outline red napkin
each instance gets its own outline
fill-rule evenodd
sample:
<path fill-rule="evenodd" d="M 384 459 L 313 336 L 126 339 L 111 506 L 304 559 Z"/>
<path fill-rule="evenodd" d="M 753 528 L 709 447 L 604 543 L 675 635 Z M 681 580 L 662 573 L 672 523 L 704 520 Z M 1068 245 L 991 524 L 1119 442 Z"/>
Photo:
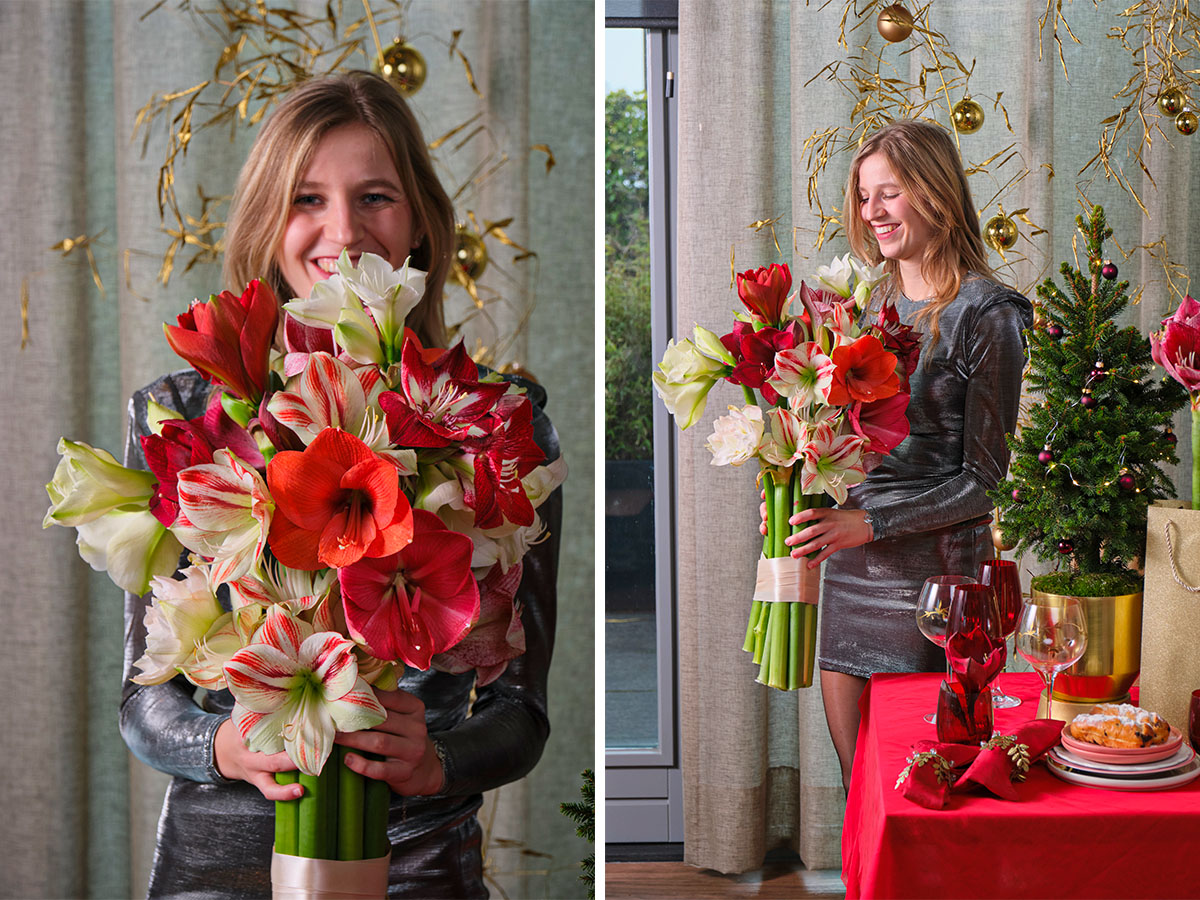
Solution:
<path fill-rule="evenodd" d="M 1023 781 L 1030 766 L 1058 743 L 1065 722 L 1054 719 L 1036 719 L 1023 724 L 1011 735 L 995 735 L 980 747 L 924 740 L 914 744 L 906 767 L 900 774 L 896 786 L 906 798 L 927 808 L 944 809 L 951 791 L 965 790 L 972 785 L 980 785 L 1002 799 L 1019 800 L 1013 782 Z"/>

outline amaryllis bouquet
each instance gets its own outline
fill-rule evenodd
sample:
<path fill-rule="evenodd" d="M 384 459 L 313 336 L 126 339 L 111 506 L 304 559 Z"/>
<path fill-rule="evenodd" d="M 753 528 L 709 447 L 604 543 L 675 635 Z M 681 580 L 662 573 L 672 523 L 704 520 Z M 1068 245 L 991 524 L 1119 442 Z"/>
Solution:
<path fill-rule="evenodd" d="M 787 521 L 795 512 L 823 505 L 828 497 L 843 504 L 849 487 L 865 480 L 871 454 L 889 454 L 907 435 L 908 376 L 919 357 L 919 335 L 900 323 L 894 307 L 885 304 L 873 322 L 866 321 L 872 289 L 881 277 L 881 268 L 869 269 L 847 255 L 818 270 L 819 288 L 802 284 L 794 295 L 789 267 L 776 264 L 737 275 L 738 295 L 748 312 L 735 314 L 733 330 L 721 337 L 697 324 L 692 338 L 670 343 L 653 378 L 657 391 L 683 430 L 702 417 L 709 391 L 719 380 L 742 386 L 746 403 L 717 418 L 707 444 L 714 465 L 738 465 L 756 459 L 767 510 L 767 532 L 744 646 L 760 667 L 758 680 L 775 688 L 794 689 L 812 685 L 819 584 L 804 560 L 791 560 L 784 539 L 795 530 Z"/>
<path fill-rule="evenodd" d="M 1162 320 L 1163 329 L 1150 335 L 1152 359 L 1164 368 L 1169 375 L 1186 389 L 1189 396 L 1192 420 L 1191 431 L 1192 463 L 1191 508 L 1200 511 L 1200 455 L 1195 451 L 1200 445 L 1200 302 L 1187 294 L 1173 314 Z"/>
<path fill-rule="evenodd" d="M 205 412 L 193 420 L 151 403 L 151 434 L 140 441 L 149 472 L 123 467 L 106 451 L 63 439 L 45 523 L 76 527 L 81 556 L 127 591 L 153 595 L 144 619 L 147 635 L 135 682 L 156 685 L 182 674 L 196 686 L 233 693 L 233 722 L 250 750 L 288 753 L 311 802 L 277 804 L 276 850 L 283 854 L 348 859 L 386 853 L 387 784 L 363 778 L 330 762 L 335 732 L 372 728 L 387 717 L 372 688 L 394 689 L 403 667 L 477 673 L 477 684 L 492 682 L 525 647 L 520 612 L 515 600 L 524 553 L 545 531 L 536 509 L 566 476 L 561 458 L 548 465 L 533 436 L 532 406 L 522 389 L 493 375 L 482 376 L 462 346 L 426 348 L 402 324 L 424 292 L 424 274 L 365 253 L 355 266 L 343 252 L 336 273 L 282 308 L 265 284 L 253 281 L 239 298 L 228 291 L 195 304 L 164 330 L 172 348 L 214 386 Z M 304 817 L 336 795 L 346 837 Z"/>

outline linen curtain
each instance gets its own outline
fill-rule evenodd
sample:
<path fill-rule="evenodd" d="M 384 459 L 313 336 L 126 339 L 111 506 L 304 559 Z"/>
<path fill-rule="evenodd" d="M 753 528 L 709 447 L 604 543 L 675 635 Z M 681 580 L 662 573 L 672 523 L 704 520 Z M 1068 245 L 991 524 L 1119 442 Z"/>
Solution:
<path fill-rule="evenodd" d="M 788 695 L 754 683 L 755 669 L 741 647 L 758 552 L 758 495 L 750 471 L 710 466 L 705 424 L 681 435 L 678 445 L 679 494 L 677 515 L 682 741 L 686 862 L 726 873 L 759 867 L 768 849 L 793 848 L 809 868 L 839 867 L 843 792 L 817 686 Z M 796 284 L 849 247 L 840 238 L 815 251 L 817 217 L 808 200 L 804 140 L 816 130 L 848 124 L 857 96 L 816 74 L 847 54 L 837 43 L 843 5 L 757 0 L 734 6 L 717 0 L 695 0 L 680 6 L 677 336 L 689 336 L 693 321 L 723 334 L 738 303 L 732 287 L 731 251 L 738 271 L 779 260 L 791 264 Z M 1038 18 L 1047 8 L 1040 0 L 1006 2 L 934 2 L 930 20 L 967 64 L 976 61 L 971 86 L 988 118 L 979 134 L 961 137 L 964 160 L 977 164 L 1014 141 L 1032 173 L 1001 199 L 1007 211 L 1023 208 L 1047 233 L 1019 245 L 1027 258 L 999 274 L 1032 297 L 1034 284 L 1057 275 L 1059 261 L 1071 258 L 1075 216 L 1080 212 L 1075 175 L 1095 152 L 1101 120 L 1119 108 L 1112 98 L 1133 72 L 1129 55 L 1106 36 L 1120 10 L 1107 4 L 1063 7 L 1080 45 L 1066 41 L 1067 83 L 1047 32 L 1040 60 Z M 1145 215 L 1117 185 L 1097 179 L 1085 186 L 1089 200 L 1104 205 L 1117 242 L 1126 250 L 1164 239 L 1171 258 L 1190 272 L 1200 271 L 1200 249 L 1188 237 L 1197 232 L 1200 167 L 1194 143 L 1163 122 L 1171 142 L 1158 135 L 1146 159 L 1158 188 L 1142 175 L 1133 179 L 1150 214 Z M 1171 307 L 1161 269 L 1143 252 L 1127 261 L 1109 244 L 1123 277 L 1146 288 L 1139 305 L 1128 308 L 1124 322 L 1150 332 Z M 869 33 L 873 52 L 881 52 L 913 83 L 928 57 L 886 46 L 875 30 L 873 6 L 860 29 L 849 34 L 852 49 Z M 820 193 L 826 209 L 840 209 L 849 153 L 832 161 Z M 1181 464 L 1169 472 L 1178 488 L 1186 490 L 1192 450 L 1183 412 L 1176 421 Z M 709 396 L 710 413 L 741 402 L 739 392 L 723 384 Z M 976 175 L 971 184 L 976 205 L 984 204 L 1002 183 Z M 1006 132 L 1003 115 L 984 100 L 1002 90 L 1013 132 Z M 748 227 L 776 217 L 777 252 L 771 227 Z M 1036 567 L 1032 558 L 1019 561 L 1023 570 Z"/>
<path fill-rule="evenodd" d="M 191 86 L 210 76 L 223 41 L 179 5 L 137 0 L 0 2 L 0 32 L 7 37 L 0 72 L 10 89 L 8 126 L 0 135 L 0 188 L 6 197 L 0 275 L 5 313 L 0 331 L 0 452 L 8 465 L 0 507 L 4 538 L 5 624 L 0 642 L 0 809 L 0 841 L 6 849 L 0 897 L 123 897 L 144 895 L 164 779 L 129 755 L 117 732 L 122 636 L 120 592 L 78 559 L 72 530 L 40 528 L 60 434 L 121 453 L 128 395 L 157 375 L 182 365 L 163 340 L 161 324 L 221 286 L 219 264 L 203 264 L 184 274 L 185 250 L 167 288 L 154 281 L 169 240 L 161 231 L 154 190 L 165 147 L 164 125 L 154 125 L 146 152 L 131 138 L 136 112 L 154 95 Z M 501 362 L 516 361 L 550 387 L 549 413 L 559 430 L 569 467 L 559 589 L 557 656 L 581 661 L 551 671 L 551 738 L 539 767 L 522 782 L 503 788 L 485 807 L 487 871 L 509 895 L 581 896 L 577 862 L 590 850 L 559 813 L 558 803 L 579 797 L 580 772 L 593 764 L 593 312 L 594 8 L 590 0 L 459 0 L 450 4 L 421 0 L 409 4 L 406 35 L 425 55 L 429 78 L 412 103 L 430 142 L 480 111 L 488 131 L 458 147 L 469 128 L 440 150 L 441 175 L 451 190 L 506 150 L 510 159 L 495 175 L 458 199 L 458 217 L 473 209 L 479 222 L 514 217 L 505 232 L 538 257 L 514 264 L 514 252 L 489 239 L 492 262 L 480 281 L 485 294 L 508 298 L 466 329 L 469 347 L 492 344 L 536 309 Z M 178 171 L 180 204 L 194 213 L 197 184 L 209 195 L 230 194 L 252 135 L 219 129 L 197 132 Z M 65 257 L 48 249 L 65 238 L 102 233 L 93 246 L 106 294 L 98 293 L 81 250 Z M 483 99 L 467 87 L 462 63 L 447 47 L 458 29 Z M 292 8 L 321 16 L 327 4 L 304 0 Z M 363 14 L 357 1 L 341 4 L 346 22 Z M 547 174 L 546 155 L 529 147 L 548 143 L 557 165 Z"/>

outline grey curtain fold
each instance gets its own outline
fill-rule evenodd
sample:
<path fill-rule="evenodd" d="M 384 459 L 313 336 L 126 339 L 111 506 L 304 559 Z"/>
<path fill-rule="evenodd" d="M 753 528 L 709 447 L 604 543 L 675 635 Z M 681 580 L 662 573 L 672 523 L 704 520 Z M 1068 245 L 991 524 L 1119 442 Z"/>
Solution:
<path fill-rule="evenodd" d="M 757 554 L 758 492 L 750 469 L 713 468 L 704 445 L 711 419 L 731 403 L 741 405 L 741 393 L 723 384 L 711 393 L 705 420 L 679 438 L 677 516 L 680 668 L 686 862 L 727 873 L 760 867 L 765 851 L 788 846 L 811 868 L 839 867 L 843 792 L 817 686 L 789 695 L 755 684 L 755 669 L 741 649 Z M 816 250 L 818 218 L 808 199 L 806 138 L 818 129 L 847 124 L 858 96 L 824 77 L 814 79 L 825 65 L 846 55 L 837 43 L 843 5 L 761 0 L 733 6 L 716 0 L 680 3 L 678 337 L 690 336 L 693 321 L 724 334 L 738 303 L 732 283 L 731 254 L 737 271 L 777 261 L 790 263 L 796 283 L 849 248 L 840 236 Z M 1106 34 L 1117 21 L 1115 10 L 1064 11 L 1081 43 L 1064 47 L 1070 82 L 1065 80 L 1048 31 L 1040 60 L 1038 22 L 1045 3 L 1026 0 L 1002 4 L 971 2 L 933 4 L 934 22 L 966 64 L 975 64 L 971 85 L 987 116 L 983 130 L 960 139 L 964 161 L 974 165 L 1012 144 L 1031 171 L 1000 198 L 1007 212 L 1023 208 L 1046 233 L 1018 245 L 1025 258 L 1008 265 L 992 257 L 1002 279 L 1028 292 L 1072 256 L 1073 219 L 1080 211 L 1076 174 L 1095 152 L 1101 120 L 1118 109 L 1113 97 L 1133 72 L 1129 57 Z M 1103 203 L 1123 251 L 1164 238 L 1172 259 L 1190 271 L 1200 271 L 1200 249 L 1190 237 L 1199 225 L 1195 199 L 1200 188 L 1195 142 L 1167 128 L 1146 157 L 1158 189 L 1131 163 L 1125 168 L 1142 193 L 1148 216 L 1116 185 L 1094 178 L 1081 185 L 1092 202 Z M 1145 292 L 1124 318 L 1148 333 L 1172 305 L 1159 267 L 1142 252 L 1126 263 L 1112 244 L 1122 275 Z M 931 57 L 921 49 L 902 56 L 877 35 L 872 17 L 853 32 L 853 14 L 846 28 L 853 47 L 866 35 L 903 78 L 914 81 Z M 819 194 L 826 211 L 840 210 L 849 153 L 832 160 Z M 971 177 L 975 204 L 991 216 L 986 205 L 1016 170 Z M 1170 473 L 1180 488 L 1187 486 L 1191 454 L 1182 413 L 1176 426 L 1182 463 Z M 1000 91 L 1012 130 L 992 99 Z M 773 230 L 747 226 L 778 217 Z M 1042 568 L 1031 558 L 1019 561 L 1023 570 Z M 930 115 L 949 121 L 944 109 Z"/>
<path fill-rule="evenodd" d="M 161 232 L 155 196 L 165 145 L 164 123 L 154 124 L 146 153 L 132 135 L 136 112 L 155 94 L 191 86 L 211 76 L 220 39 L 170 2 L 145 17 L 154 0 L 0 1 L 0 32 L 7 38 L 0 73 L 10 87 L 9 125 L 0 135 L 0 188 L 6 198 L 0 278 L 5 314 L 0 335 L 0 449 L 9 469 L 1 502 L 7 623 L 0 638 L 0 809 L 0 840 L 6 848 L 0 897 L 123 897 L 143 895 L 165 777 L 130 757 L 116 730 L 122 644 L 120 592 L 78 558 L 71 529 L 41 529 L 60 435 L 118 452 L 124 441 L 126 397 L 155 376 L 179 365 L 161 331 L 194 298 L 221 289 L 219 264 L 181 271 L 191 252 L 182 254 L 167 288 L 155 281 L 169 238 Z M 480 187 L 466 190 L 456 205 L 461 220 L 471 208 L 480 222 L 513 217 L 506 233 L 538 254 L 534 261 L 511 262 L 516 252 L 489 240 L 493 260 L 480 282 L 486 294 L 507 299 L 465 329 L 470 348 L 522 328 L 502 361 L 515 361 L 545 382 L 569 467 L 559 595 L 557 658 L 574 661 L 551 671 L 551 738 L 539 768 L 495 797 L 487 848 L 493 887 L 514 896 L 581 896 L 577 864 L 589 851 L 558 811 L 558 803 L 579 797 L 580 771 L 593 765 L 593 502 L 594 12 L 592 1 L 417 0 L 408 6 L 408 36 L 425 54 L 430 73 L 413 103 L 429 141 L 482 111 L 488 135 L 440 150 L 445 181 L 456 187 L 490 156 L 507 150 L 510 160 Z M 216 128 L 196 134 L 178 171 L 180 204 L 194 213 L 197 185 L 210 195 L 229 195 L 253 135 Z M 102 233 L 93 246 L 106 294 L 97 292 L 82 251 L 65 258 L 48 248 L 65 238 Z M 473 95 L 448 44 L 458 29 L 484 99 Z M 548 174 L 535 142 L 551 145 L 558 165 Z M 22 350 L 22 284 L 28 291 L 28 338 Z M 323 15 L 324 0 L 302 0 L 290 6 Z M 345 3 L 347 19 L 362 13 Z"/>

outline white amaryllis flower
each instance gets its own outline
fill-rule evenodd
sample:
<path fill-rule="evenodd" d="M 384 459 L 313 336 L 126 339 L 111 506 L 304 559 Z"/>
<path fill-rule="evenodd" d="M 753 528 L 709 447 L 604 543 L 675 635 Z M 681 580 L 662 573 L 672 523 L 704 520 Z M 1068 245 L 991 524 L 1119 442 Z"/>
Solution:
<path fill-rule="evenodd" d="M 284 750 L 301 771 L 312 776 L 320 773 L 332 750 L 336 730 L 349 732 L 370 728 L 385 721 L 386 713 L 373 691 L 359 675 L 353 642 L 333 631 L 314 632 L 311 626 L 287 612 L 285 608 L 277 605 L 268 610 L 266 619 L 251 644 L 236 653 L 224 667 L 228 686 L 236 701 L 232 718 L 246 746 L 253 751 L 269 753 Z"/>
<path fill-rule="evenodd" d="M 378 342 L 387 348 L 388 362 L 398 360 L 405 319 L 420 300 L 425 290 L 426 273 L 411 267 L 407 258 L 399 269 L 393 269 L 388 261 L 374 254 L 362 253 L 356 266 L 351 263 L 348 252 L 344 249 L 337 262 L 338 270 L 346 285 L 362 302 L 370 313 L 378 333 Z"/>
<path fill-rule="evenodd" d="M 303 371 L 289 379 L 285 390 L 276 392 L 268 402 L 268 409 L 275 419 L 292 430 L 307 447 L 325 428 L 336 427 L 356 436 L 373 451 L 390 459 L 396 466 L 400 475 L 413 475 L 416 470 L 416 451 L 408 448 L 398 449 L 391 446 L 386 421 L 376 401 L 386 388 L 379 370 L 376 366 L 363 366 L 355 369 L 328 353 L 316 352 L 310 355 Z"/>
<path fill-rule="evenodd" d="M 231 604 L 235 610 L 254 605 L 266 608 L 279 604 L 288 604 L 294 612 L 306 612 L 311 610 L 328 597 L 337 583 L 337 569 L 322 569 L 311 571 L 292 569 L 273 559 L 263 561 L 258 568 L 229 584 Z"/>
<path fill-rule="evenodd" d="M 764 423 L 762 410 L 756 406 L 747 406 L 741 409 L 730 405 L 729 415 L 720 417 L 714 421 L 714 430 L 705 445 L 713 455 L 712 466 L 740 465 L 756 456 L 763 438 Z"/>
<path fill-rule="evenodd" d="M 883 265 L 868 267 L 848 253 L 841 257 L 835 257 L 829 266 L 822 266 L 817 269 L 817 278 L 831 290 L 845 298 L 855 296 L 856 304 L 861 308 L 869 297 L 871 288 L 883 277 Z M 859 300 L 860 292 L 859 287 L 865 285 L 863 299 Z"/>
<path fill-rule="evenodd" d="M 828 405 L 828 393 L 836 366 L 817 342 L 806 342 L 792 349 L 778 351 L 775 355 L 774 376 L 767 381 L 780 395 L 788 398 L 790 407 L 794 410 L 806 409 L 812 405 Z"/>
<path fill-rule="evenodd" d="M 697 343 L 691 340 L 669 341 L 662 359 L 652 377 L 655 388 L 670 413 L 675 416 L 680 428 L 685 430 L 695 423 L 703 413 L 708 394 L 717 381 L 726 375 L 733 363 L 733 359 L 717 340 L 710 340 L 711 333 L 696 326 Z M 712 357 L 720 347 L 729 361 Z"/>
<path fill-rule="evenodd" d="M 106 571 L 113 582 L 122 589 L 140 595 L 147 593 L 152 577 L 169 575 L 177 569 L 183 545 L 149 510 L 126 511 L 116 510 L 76 527 L 78 552 L 95 571 Z"/>
<path fill-rule="evenodd" d="M 214 583 L 219 584 L 235 580 L 249 572 L 261 560 L 275 505 L 265 482 L 256 470 L 225 449 L 214 451 L 213 462 L 183 469 L 178 476 L 179 514 L 171 529 L 185 546 L 215 561 L 212 573 Z"/>
<path fill-rule="evenodd" d="M 812 430 L 803 452 L 804 461 L 801 482 L 803 493 L 808 494 L 828 493 L 839 504 L 846 502 L 849 486 L 862 482 L 866 478 L 863 466 L 863 440 L 855 434 L 836 434 L 829 425 L 824 424 Z"/>
<path fill-rule="evenodd" d="M 60 439 L 56 448 L 61 457 L 51 482 L 45 486 L 52 503 L 43 519 L 43 527 L 54 525 L 71 527 L 90 522 L 114 510 L 129 511 L 148 508 L 157 480 L 153 473 L 124 467 L 108 452 L 83 443 Z"/>
<path fill-rule="evenodd" d="M 217 597 L 206 566 L 190 566 L 182 571 L 183 579 L 159 576 L 152 579 L 153 599 L 144 619 L 147 632 L 145 654 L 132 664 L 142 672 L 131 679 L 136 683 L 146 685 L 161 684 L 182 671 L 196 685 L 216 689 L 224 688 L 224 682 L 218 667 L 214 673 L 200 655 L 205 641 L 218 635 L 222 629 L 231 624 L 233 615 L 223 610 Z M 200 670 L 194 679 L 192 670 Z"/>

